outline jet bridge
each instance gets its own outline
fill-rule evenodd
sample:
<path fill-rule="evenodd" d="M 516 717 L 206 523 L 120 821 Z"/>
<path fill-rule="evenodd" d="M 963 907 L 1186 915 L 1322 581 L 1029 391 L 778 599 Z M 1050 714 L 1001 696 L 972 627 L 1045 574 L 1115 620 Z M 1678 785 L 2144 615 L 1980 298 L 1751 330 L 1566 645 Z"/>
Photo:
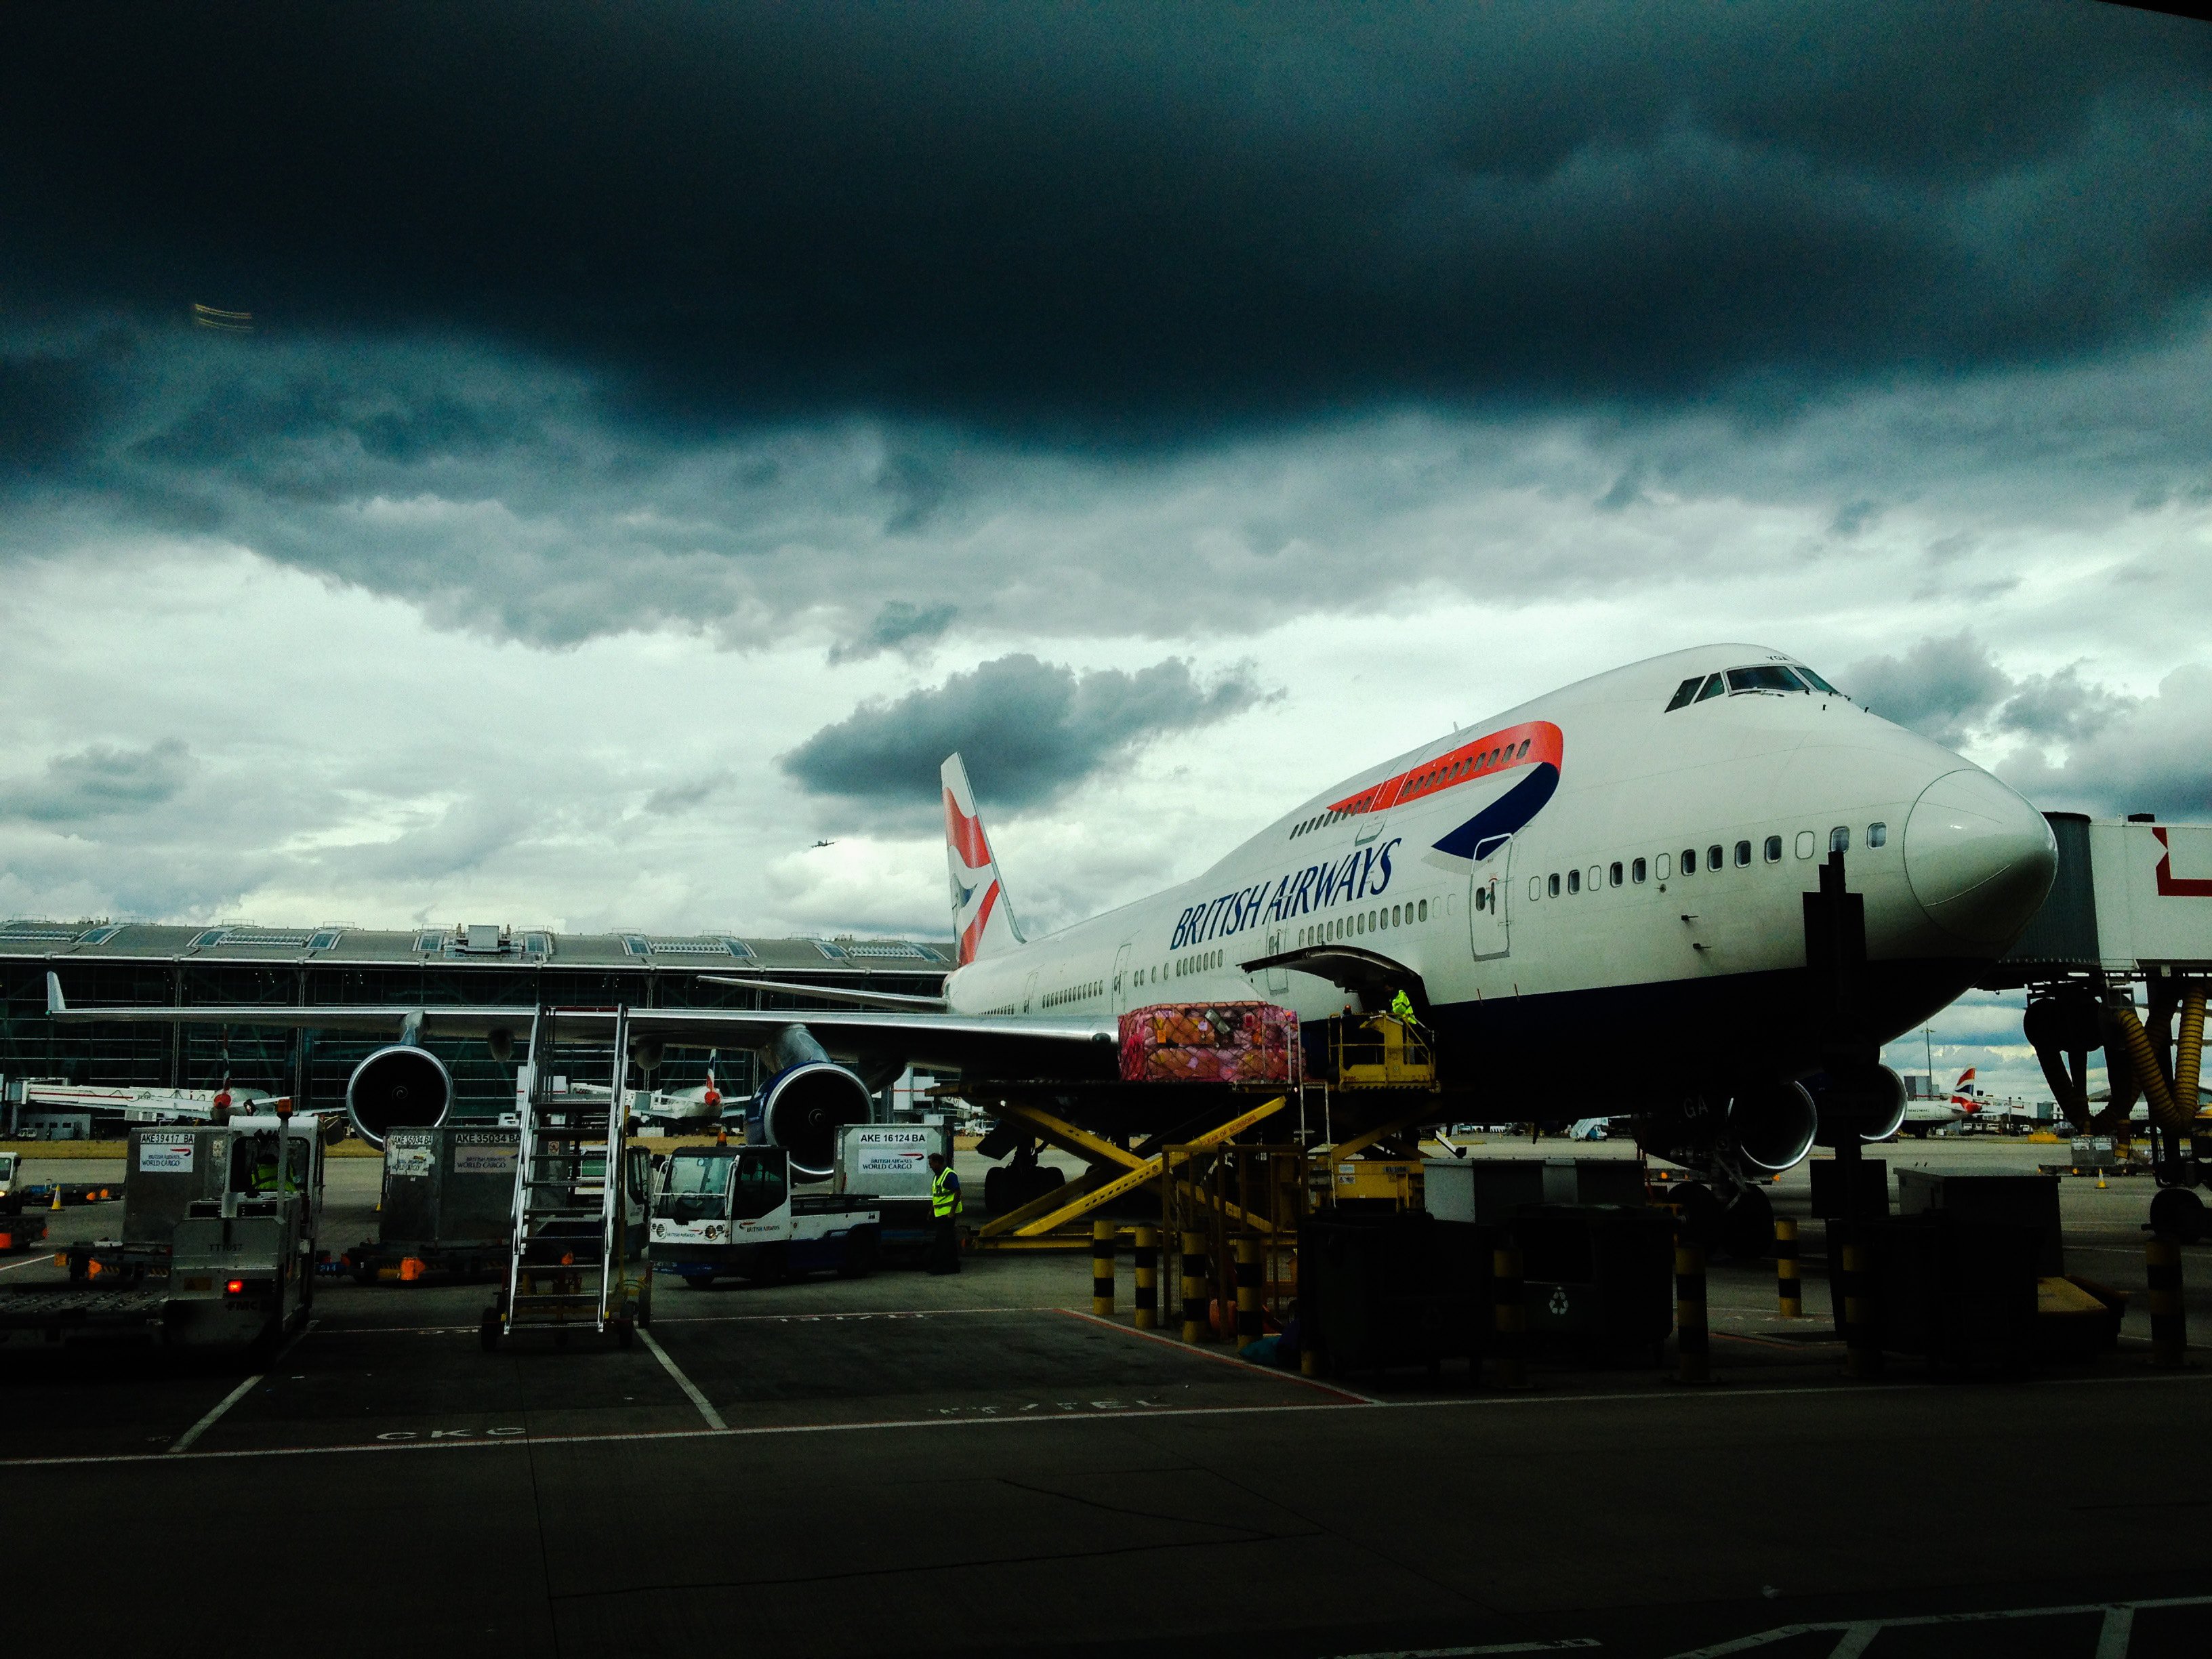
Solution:
<path fill-rule="evenodd" d="M 2160 823 L 2146 813 L 2116 822 L 2057 811 L 2047 814 L 2060 854 L 2057 873 L 2045 903 L 2017 944 L 1981 978 L 1983 988 L 2028 990 L 2024 1030 L 2061 1109 L 2082 1133 L 2124 1133 L 2138 1101 L 2148 1106 L 2154 1170 L 2163 1191 L 2153 1203 L 2153 1225 L 2191 1237 L 2205 1231 L 2204 1206 L 2191 1188 L 2212 1182 L 2212 1115 L 2203 1109 L 2201 1065 L 2207 997 L 2212 991 L 2212 826 Z M 2099 1049 L 2105 1054 L 2110 1097 L 2094 1106 L 2087 1097 L 2087 1056 Z"/>

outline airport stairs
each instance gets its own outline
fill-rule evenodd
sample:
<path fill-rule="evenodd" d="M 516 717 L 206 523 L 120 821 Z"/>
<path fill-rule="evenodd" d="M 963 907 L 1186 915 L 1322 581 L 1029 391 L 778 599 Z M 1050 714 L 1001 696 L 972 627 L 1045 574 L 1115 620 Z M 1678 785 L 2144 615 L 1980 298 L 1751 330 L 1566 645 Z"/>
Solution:
<path fill-rule="evenodd" d="M 612 1085 L 605 1096 L 553 1092 L 553 1069 L 535 1057 L 521 1104 L 511 1251 L 503 1297 L 484 1322 L 485 1346 L 495 1346 L 499 1334 L 550 1329 L 560 1342 L 572 1331 L 614 1331 L 622 1346 L 629 1345 L 635 1289 L 621 1251 L 623 1227 L 621 1182 L 627 1138 L 619 1103 L 626 1100 L 627 1011 L 617 1012 Z M 556 1011 L 540 1009 L 533 1037 L 533 1056 L 543 1056 L 537 1036 L 550 1037 Z"/>

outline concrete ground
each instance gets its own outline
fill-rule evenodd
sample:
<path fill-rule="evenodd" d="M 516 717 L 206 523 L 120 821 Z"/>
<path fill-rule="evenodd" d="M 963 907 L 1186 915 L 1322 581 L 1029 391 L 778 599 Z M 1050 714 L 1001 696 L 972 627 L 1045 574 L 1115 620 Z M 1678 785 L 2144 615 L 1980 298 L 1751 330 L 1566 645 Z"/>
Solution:
<path fill-rule="evenodd" d="M 1929 1381 L 1905 1362 L 1881 1384 L 1848 1384 L 1825 1320 L 1781 1321 L 1769 1266 L 1718 1264 L 1711 1285 L 1717 1384 L 1686 1389 L 1663 1367 L 1540 1356 L 1525 1394 L 1471 1385 L 1464 1369 L 1315 1382 L 1090 1316 L 1087 1256 L 1027 1254 L 974 1257 L 957 1278 L 906 1273 L 686 1293 L 662 1277 L 649 1344 L 477 1342 L 484 1285 L 322 1285 L 312 1328 L 259 1372 L 128 1356 L 0 1349 L 0 1467 L 20 1524 L 11 1577 L 17 1618 L 77 1650 L 210 1656 L 257 1638 L 272 1600 L 299 1613 L 298 1640 L 319 1656 L 701 1653 L 1166 1655 L 1248 1648 L 1287 1656 L 1574 1650 L 1615 1653 L 2198 1655 L 2212 1650 L 2212 1577 L 2194 1531 L 2212 1508 L 2207 1351 L 2179 1374 L 2152 1371 L 2139 1297 L 2118 1358 L 2042 1370 L 2029 1382 Z M 2147 1180 L 2064 1183 L 2069 1267 L 2139 1291 Z M 339 1248 L 374 1229 L 374 1163 L 332 1163 L 325 1241 Z M 2014 1143 L 1932 1141 L 1888 1155 L 1962 1172 L 2029 1169 L 2050 1152 Z M 2185 1252 L 2193 1332 L 2212 1337 L 2212 1246 Z M 58 1242 L 113 1229 L 114 1206 L 54 1215 Z M 0 1262 L 0 1285 L 54 1274 L 42 1256 Z M 1780 1213 L 1803 1212 L 1802 1174 L 1773 1189 Z M 1622 1155 L 1547 1141 L 1547 1154 Z"/>

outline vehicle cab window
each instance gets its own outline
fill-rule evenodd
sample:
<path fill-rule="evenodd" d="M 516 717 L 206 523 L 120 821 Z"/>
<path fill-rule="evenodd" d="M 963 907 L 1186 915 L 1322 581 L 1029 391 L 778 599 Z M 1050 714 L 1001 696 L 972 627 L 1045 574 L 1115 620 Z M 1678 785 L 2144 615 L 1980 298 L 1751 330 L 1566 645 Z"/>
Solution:
<path fill-rule="evenodd" d="M 738 1170 L 730 1214 L 733 1219 L 752 1219 L 769 1213 L 783 1203 L 787 1190 L 787 1150 L 780 1147 L 748 1148 L 740 1151 L 737 1159 Z"/>

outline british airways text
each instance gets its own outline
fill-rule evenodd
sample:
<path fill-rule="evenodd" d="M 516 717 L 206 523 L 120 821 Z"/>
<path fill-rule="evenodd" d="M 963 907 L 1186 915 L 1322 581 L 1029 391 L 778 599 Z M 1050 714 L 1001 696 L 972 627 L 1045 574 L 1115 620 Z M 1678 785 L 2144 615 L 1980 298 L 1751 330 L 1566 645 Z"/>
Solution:
<path fill-rule="evenodd" d="M 1338 902 L 1352 902 L 1382 894 L 1392 878 L 1392 851 L 1403 843 L 1401 837 L 1358 850 L 1333 863 L 1315 865 L 1280 878 L 1271 894 L 1266 881 L 1185 909 L 1178 921 L 1169 947 L 1173 951 L 1236 933 L 1247 927 L 1304 915 Z"/>

